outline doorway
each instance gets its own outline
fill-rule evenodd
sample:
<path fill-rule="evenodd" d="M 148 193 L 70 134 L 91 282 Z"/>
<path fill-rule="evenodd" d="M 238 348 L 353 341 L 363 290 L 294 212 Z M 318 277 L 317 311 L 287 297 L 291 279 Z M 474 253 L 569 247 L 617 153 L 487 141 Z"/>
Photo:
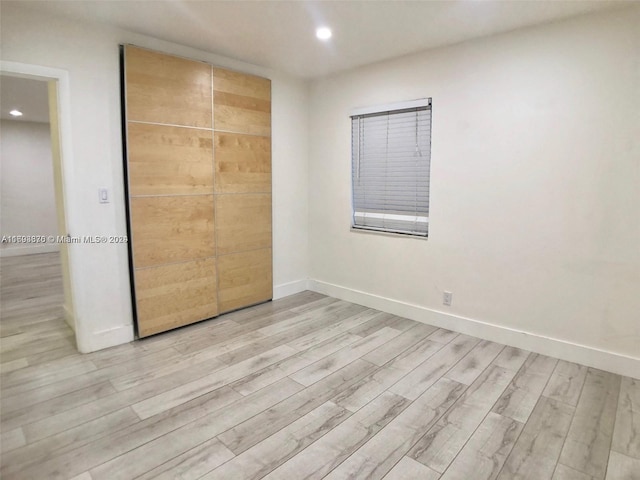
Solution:
<path fill-rule="evenodd" d="M 35 66 L 3 62 L 0 74 L 1 114 L 2 126 L 0 140 L 2 151 L 2 210 L 0 220 L 2 243 L 0 251 L 2 303 L 2 357 L 3 371 L 24 367 L 40 359 L 50 360 L 77 351 L 76 332 L 76 319 L 73 298 L 70 244 L 65 241 L 69 236 L 67 202 L 65 197 L 66 166 L 63 154 L 65 141 L 62 134 L 60 107 L 60 85 L 66 81 L 66 72 Z"/>

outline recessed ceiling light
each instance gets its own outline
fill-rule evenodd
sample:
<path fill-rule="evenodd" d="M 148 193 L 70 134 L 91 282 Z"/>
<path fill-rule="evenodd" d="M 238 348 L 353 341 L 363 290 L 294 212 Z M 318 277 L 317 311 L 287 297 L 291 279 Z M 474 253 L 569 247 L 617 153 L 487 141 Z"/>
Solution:
<path fill-rule="evenodd" d="M 331 38 L 332 37 L 332 33 L 330 29 L 326 27 L 321 27 L 316 30 L 316 35 L 318 39 L 323 40 L 327 40 Z"/>
<path fill-rule="evenodd" d="M 19 117 L 23 115 L 24 114 L 20 111 L 16 109 L 14 109 L 9 112 L 11 116 Z"/>

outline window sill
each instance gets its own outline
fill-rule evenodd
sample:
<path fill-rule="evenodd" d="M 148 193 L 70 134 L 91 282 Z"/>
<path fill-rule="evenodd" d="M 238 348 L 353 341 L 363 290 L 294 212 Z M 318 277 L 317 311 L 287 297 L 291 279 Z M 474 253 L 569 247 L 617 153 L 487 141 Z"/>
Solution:
<path fill-rule="evenodd" d="M 354 233 L 365 234 L 370 234 L 391 237 L 400 238 L 404 238 L 418 240 L 427 240 L 429 236 L 422 236 L 407 234 L 377 230 L 361 228 L 358 228 L 351 226 L 350 231 Z"/>

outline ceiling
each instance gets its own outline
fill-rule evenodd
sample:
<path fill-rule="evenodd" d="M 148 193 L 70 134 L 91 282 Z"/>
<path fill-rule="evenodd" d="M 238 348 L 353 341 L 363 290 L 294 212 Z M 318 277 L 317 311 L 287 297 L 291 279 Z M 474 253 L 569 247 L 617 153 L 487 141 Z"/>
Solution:
<path fill-rule="evenodd" d="M 46 81 L 35 80 L 3 75 L 0 78 L 0 118 L 19 121 L 36 122 L 49 123 L 48 95 L 48 86 Z M 8 114 L 13 108 L 22 111 L 24 116 L 18 117 L 14 117 Z"/>
<path fill-rule="evenodd" d="M 282 71 L 302 78 L 313 78 L 435 47 L 600 10 L 619 7 L 630 3 L 611 0 L 510 0 L 481 0 L 411 1 L 399 0 L 305 1 L 301 0 L 279 1 L 191 1 L 187 0 L 121 1 L 106 0 L 62 1 L 55 0 L 10 2 L 3 0 L 3 5 L 19 3 L 21 7 L 67 16 L 77 20 L 105 23 L 131 31 Z M 315 38 L 315 29 L 323 24 L 333 29 L 333 39 L 323 43 Z"/>

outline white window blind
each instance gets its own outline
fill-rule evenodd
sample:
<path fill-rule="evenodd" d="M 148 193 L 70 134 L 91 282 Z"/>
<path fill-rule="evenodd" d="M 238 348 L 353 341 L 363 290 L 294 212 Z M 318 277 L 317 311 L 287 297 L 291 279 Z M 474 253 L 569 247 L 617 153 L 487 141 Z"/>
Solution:
<path fill-rule="evenodd" d="M 429 188 L 431 129 L 431 98 L 389 106 L 359 110 L 352 115 L 352 138 L 353 228 L 374 230 L 422 236 L 427 236 L 429 219 Z"/>

